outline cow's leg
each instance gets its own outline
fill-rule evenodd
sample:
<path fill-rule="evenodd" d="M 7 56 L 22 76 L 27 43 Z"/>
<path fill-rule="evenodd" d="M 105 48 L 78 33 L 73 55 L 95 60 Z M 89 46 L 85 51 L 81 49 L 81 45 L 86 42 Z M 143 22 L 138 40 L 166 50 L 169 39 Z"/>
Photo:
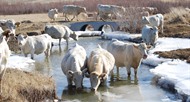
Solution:
<path fill-rule="evenodd" d="M 49 43 L 47 48 L 45 52 L 46 57 L 49 57 L 50 56 L 51 44 L 52 43 Z"/>
<path fill-rule="evenodd" d="M 31 59 L 34 59 L 34 50 L 32 50 L 31 53 Z"/>
<path fill-rule="evenodd" d="M 114 77 L 113 68 L 110 73 L 111 74 L 111 78 L 110 78 L 112 82 L 114 79 Z"/>
<path fill-rule="evenodd" d="M 137 69 L 134 69 L 135 78 L 137 78 Z"/>
<path fill-rule="evenodd" d="M 163 35 L 163 32 L 164 20 L 160 20 L 161 25 L 160 23 L 161 27 L 161 32 Z"/>
<path fill-rule="evenodd" d="M 116 66 L 117 72 L 117 80 L 119 80 L 119 67 Z"/>
<path fill-rule="evenodd" d="M 126 67 L 128 76 L 129 78 L 131 74 L 131 68 L 130 67 Z"/>
<path fill-rule="evenodd" d="M 6 68 L 7 59 L 3 58 L 2 61 L 1 69 L 0 72 L 1 70 L 0 77 L 0 93 L 2 93 L 2 85 L 3 87 L 2 83 L 4 74 L 5 74 Z"/>
<path fill-rule="evenodd" d="M 70 38 L 66 38 L 67 48 L 68 46 L 68 42 L 69 44 L 68 39 Z"/>
<path fill-rule="evenodd" d="M 61 38 L 59 38 L 59 47 L 61 44 Z"/>
<path fill-rule="evenodd" d="M 24 55 L 26 58 L 28 54 L 24 54 Z"/>
<path fill-rule="evenodd" d="M 75 17 L 75 14 L 71 20 L 72 22 Z"/>

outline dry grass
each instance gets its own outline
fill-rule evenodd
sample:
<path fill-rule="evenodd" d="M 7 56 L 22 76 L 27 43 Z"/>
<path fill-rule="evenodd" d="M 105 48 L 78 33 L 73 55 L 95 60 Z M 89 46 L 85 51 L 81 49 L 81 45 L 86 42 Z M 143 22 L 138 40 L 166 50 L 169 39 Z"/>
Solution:
<path fill-rule="evenodd" d="M 153 7 L 157 7 L 160 13 L 167 13 L 171 7 L 180 7 L 178 6 L 186 7 L 190 7 L 190 2 L 189 0 L 185 0 L 178 2 L 165 2 L 158 0 L 97 0 L 90 0 L 90 3 L 89 0 L 73 1 L 58 1 L 48 2 L 45 0 L 41 0 L 38 2 L 29 3 L 25 2 L 16 2 L 12 4 L 8 3 L 6 2 L 8 1 L 0 1 L 0 14 L 6 15 L 11 14 L 23 14 L 40 13 L 44 13 L 48 12 L 48 10 L 52 8 L 56 8 L 60 11 L 62 11 L 62 9 L 63 5 L 72 4 L 79 5 L 83 6 L 87 8 L 87 11 L 93 12 L 97 10 L 97 4 L 112 4 L 127 7 L 146 7 L 148 6 Z"/>
<path fill-rule="evenodd" d="M 155 54 L 159 54 L 159 57 L 167 58 L 176 59 L 186 60 L 189 64 L 190 62 L 190 56 L 189 58 L 190 52 L 190 48 L 186 49 L 181 49 L 170 51 L 162 52 L 158 51 L 160 52 L 155 52 Z"/>
<path fill-rule="evenodd" d="M 4 77 L 3 78 L 3 82 L 2 93 L 0 99 L 0 101 L 7 102 L 22 102 L 26 101 L 31 102 L 38 102 L 47 99 L 52 99 L 56 98 L 55 85 L 54 81 L 53 79 L 46 76 L 44 76 L 38 73 L 33 73 L 25 72 L 14 69 L 7 69 L 7 70 Z"/>
<path fill-rule="evenodd" d="M 178 7 L 176 8 L 172 7 L 171 9 L 170 7 L 170 12 L 169 13 L 165 15 L 166 23 L 173 24 L 178 23 L 185 24 L 189 24 L 190 20 L 190 11 L 186 9 L 183 7 Z"/>
<path fill-rule="evenodd" d="M 190 21 L 190 11 L 189 11 L 182 7 L 177 7 L 179 8 L 171 8 L 170 13 L 164 15 L 165 19 L 164 30 L 164 34 L 161 34 L 158 36 L 163 37 L 171 37 L 186 38 L 190 38 L 190 25 L 189 27 Z"/>

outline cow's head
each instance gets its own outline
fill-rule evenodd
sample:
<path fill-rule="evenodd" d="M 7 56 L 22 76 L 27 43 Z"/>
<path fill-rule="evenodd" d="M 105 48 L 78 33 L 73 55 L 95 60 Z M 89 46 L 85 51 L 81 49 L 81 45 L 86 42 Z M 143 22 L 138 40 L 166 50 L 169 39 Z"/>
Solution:
<path fill-rule="evenodd" d="M 145 24 L 150 24 L 150 23 L 147 16 L 142 16 L 142 23 Z"/>
<path fill-rule="evenodd" d="M 11 35 L 12 37 L 12 34 L 10 30 L 8 29 L 7 28 L 4 32 L 3 31 L 1 35 L 0 33 L 1 38 L 3 38 L 4 36 L 4 39 L 8 42 L 10 38 Z M 3 39 L 1 39 L 1 40 L 2 40 Z"/>
<path fill-rule="evenodd" d="M 157 35 L 158 33 L 158 29 L 155 25 L 154 27 L 150 28 L 151 34 Z"/>
<path fill-rule="evenodd" d="M 1 26 L 3 30 L 8 29 L 12 32 L 10 33 L 15 36 L 15 31 L 16 27 L 19 27 L 21 23 L 20 22 L 16 22 L 13 20 L 4 20 L 0 21 L 0 28 Z"/>
<path fill-rule="evenodd" d="M 76 71 L 76 72 L 69 70 L 68 73 L 69 77 L 72 78 L 73 82 L 75 83 L 76 89 L 82 89 L 82 84 L 84 76 L 84 73 L 88 70 L 86 69 L 83 70 L 79 72 L 80 71 Z"/>
<path fill-rule="evenodd" d="M 54 14 L 58 14 L 58 9 L 56 8 L 54 8 Z"/>
<path fill-rule="evenodd" d="M 100 84 L 103 79 L 104 81 L 106 77 L 106 73 L 99 74 L 95 72 L 94 72 L 90 73 L 90 75 L 91 89 L 94 91 L 96 91 Z"/>
<path fill-rule="evenodd" d="M 70 37 L 74 39 L 76 42 L 78 39 L 78 34 L 77 36 L 76 32 L 72 31 L 74 32 L 70 34 Z"/>
<path fill-rule="evenodd" d="M 141 43 L 138 45 L 132 45 L 136 48 L 139 49 L 141 56 L 141 58 L 146 59 L 148 55 L 147 52 L 147 47 L 145 43 Z"/>
<path fill-rule="evenodd" d="M 18 42 L 18 44 L 21 48 L 24 44 L 25 46 L 25 44 L 27 40 L 26 40 L 28 37 L 28 35 L 19 34 L 16 38 Z"/>

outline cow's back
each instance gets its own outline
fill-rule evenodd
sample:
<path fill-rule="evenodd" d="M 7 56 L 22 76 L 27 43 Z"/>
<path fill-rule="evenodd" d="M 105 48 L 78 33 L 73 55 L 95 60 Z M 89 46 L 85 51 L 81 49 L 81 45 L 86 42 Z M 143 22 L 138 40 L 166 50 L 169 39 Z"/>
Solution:
<path fill-rule="evenodd" d="M 132 50 L 131 52 L 132 48 L 130 51 L 130 47 L 132 47 L 130 45 L 120 41 L 112 41 L 108 44 L 107 49 L 114 57 L 115 58 L 115 62 L 116 66 L 120 67 L 118 66 L 124 66 L 127 60 L 129 59 L 130 55 L 132 55 Z"/>
<path fill-rule="evenodd" d="M 62 26 L 56 25 L 46 25 L 45 29 L 45 33 L 46 33 L 51 36 L 51 37 L 56 39 L 64 37 L 65 31 L 65 30 Z"/>
<path fill-rule="evenodd" d="M 63 57 L 61 65 L 62 69 L 62 72 L 63 70 L 64 74 L 67 74 L 68 70 L 75 71 L 81 71 L 82 68 L 83 70 L 86 66 L 86 62 L 87 64 L 86 59 L 87 61 L 86 57 L 87 59 L 86 54 L 86 52 L 84 48 L 78 45 L 73 48 L 68 50 L 64 57 Z"/>
<path fill-rule="evenodd" d="M 32 36 L 27 39 L 27 45 L 28 45 L 34 49 L 34 53 L 37 54 L 41 54 L 42 53 L 47 49 L 48 45 L 51 41 L 51 40 L 44 35 L 40 35 L 38 36 Z"/>
<path fill-rule="evenodd" d="M 95 71 L 101 73 L 108 73 L 112 70 L 114 66 L 115 60 L 112 54 L 105 50 L 101 48 L 102 49 L 97 49 L 91 52 L 91 54 L 88 60 L 89 72 L 91 72 Z M 96 69 L 93 68 L 97 67 L 96 68 Z"/>

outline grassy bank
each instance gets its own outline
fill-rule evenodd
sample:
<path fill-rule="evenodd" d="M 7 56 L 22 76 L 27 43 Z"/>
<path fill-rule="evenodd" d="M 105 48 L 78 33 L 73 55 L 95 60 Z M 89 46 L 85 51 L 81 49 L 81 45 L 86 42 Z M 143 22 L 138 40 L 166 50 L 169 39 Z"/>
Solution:
<path fill-rule="evenodd" d="M 2 92 L 0 95 L 0 101 L 3 102 L 37 102 L 48 99 L 52 99 L 52 100 L 56 97 L 55 84 L 53 79 L 51 78 L 38 73 L 37 72 L 33 73 L 26 72 L 14 69 L 7 69 L 2 81 Z"/>

